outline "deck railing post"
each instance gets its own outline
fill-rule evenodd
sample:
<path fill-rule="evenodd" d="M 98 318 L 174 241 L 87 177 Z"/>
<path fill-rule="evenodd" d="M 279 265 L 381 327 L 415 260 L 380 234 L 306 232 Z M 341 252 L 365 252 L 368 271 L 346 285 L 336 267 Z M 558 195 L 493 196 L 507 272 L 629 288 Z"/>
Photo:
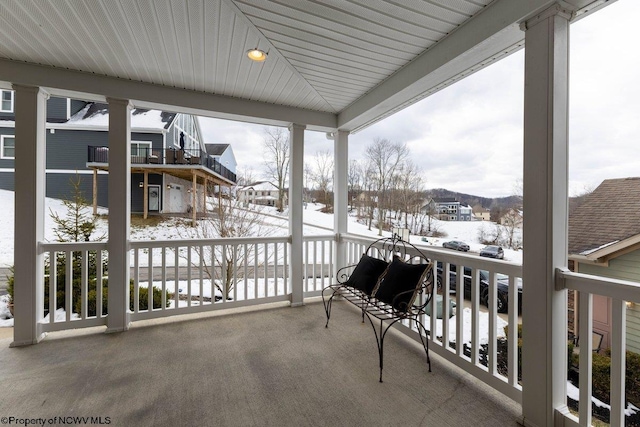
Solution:
<path fill-rule="evenodd" d="M 573 16 L 572 11 L 565 8 L 565 3 L 558 3 L 536 15 L 521 25 L 525 35 L 524 146 L 524 218 L 523 236 L 526 243 L 523 255 L 523 380 L 523 421 L 526 426 L 553 426 L 556 410 L 566 407 L 567 338 L 567 290 L 556 290 L 555 281 L 556 269 L 567 266 L 568 236 L 568 106 L 569 64 L 569 21 Z"/>
<path fill-rule="evenodd" d="M 129 255 L 130 207 L 130 164 L 131 160 L 130 125 L 131 105 L 129 101 L 109 98 L 109 154 L 108 199 L 109 216 L 108 227 L 108 253 L 109 259 L 107 332 L 115 332 L 127 330 L 129 326 Z"/>
<path fill-rule="evenodd" d="M 303 305 L 304 292 L 303 279 L 303 189 L 304 149 L 304 135 L 305 125 L 293 124 L 289 126 L 290 136 L 289 210 L 289 224 L 291 239 L 290 263 L 291 297 L 291 307 Z"/>
<path fill-rule="evenodd" d="M 346 245 L 342 240 L 342 235 L 347 233 L 348 215 L 348 184 L 347 180 L 348 172 L 348 138 L 349 132 L 343 131 L 337 131 L 334 135 L 334 204 L 334 231 L 337 238 L 335 256 L 335 272 L 346 265 Z"/>
<path fill-rule="evenodd" d="M 15 309 L 14 332 L 14 340 L 10 346 L 28 345 L 37 343 L 43 336 L 38 327 L 44 316 L 44 255 L 39 251 L 38 244 L 44 240 L 44 218 L 46 146 L 46 133 L 45 129 L 47 93 L 36 87 L 14 85 L 15 95 L 15 233 L 14 259 L 15 267 L 14 275 L 15 281 L 14 304 Z"/>

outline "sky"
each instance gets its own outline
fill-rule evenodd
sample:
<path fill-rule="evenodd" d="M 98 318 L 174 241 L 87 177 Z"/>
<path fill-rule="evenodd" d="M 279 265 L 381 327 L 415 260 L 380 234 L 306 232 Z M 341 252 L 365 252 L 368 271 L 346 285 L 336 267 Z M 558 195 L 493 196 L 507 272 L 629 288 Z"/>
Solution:
<path fill-rule="evenodd" d="M 515 194 L 521 186 L 523 157 L 524 50 L 522 50 L 349 137 L 349 159 L 362 159 L 366 148 L 376 137 L 407 144 L 414 163 L 421 169 L 426 188 L 440 188 L 487 197 L 499 197 Z M 569 195 L 576 195 L 595 188 L 605 179 L 640 175 L 637 165 L 639 150 L 635 140 L 640 133 L 640 84 L 637 79 L 640 62 L 635 17 L 640 16 L 640 2 L 636 0 L 620 0 L 572 24 L 570 36 L 570 144 Z M 231 143 L 240 171 L 252 168 L 254 177 L 259 178 L 264 167 L 263 152 L 264 126 L 200 117 L 201 128 L 206 142 Z M 305 131 L 305 162 L 313 165 L 313 156 L 320 151 L 333 150 L 333 141 L 327 140 L 324 133 Z"/>

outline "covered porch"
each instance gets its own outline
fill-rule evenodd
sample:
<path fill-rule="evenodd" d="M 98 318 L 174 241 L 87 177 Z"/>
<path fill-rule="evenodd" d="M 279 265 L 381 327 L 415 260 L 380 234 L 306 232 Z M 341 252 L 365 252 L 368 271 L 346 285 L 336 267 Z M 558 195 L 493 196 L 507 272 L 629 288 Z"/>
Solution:
<path fill-rule="evenodd" d="M 99 331 L 60 333 L 38 345 L 19 349 L 8 349 L 8 339 L 0 340 L 0 374 L 4 383 L 12 384 L 13 393 L 3 392 L 0 409 L 4 415 L 29 414 L 30 418 L 61 416 L 110 418 L 112 426 L 174 425 L 258 426 L 273 425 L 335 426 L 339 425 L 516 426 L 520 406 L 439 357 L 432 357 L 433 373 L 428 372 L 422 347 L 400 334 L 390 336 L 386 346 L 385 383 L 378 383 L 375 342 L 369 326 L 360 323 L 358 313 L 345 303 L 337 303 L 329 329 L 324 328 L 324 311 L 317 301 L 294 310 L 280 304 L 257 310 L 166 321 L 142 322 L 124 334 L 106 336 Z"/>
<path fill-rule="evenodd" d="M 180 391 L 201 383 L 203 395 L 188 391 L 190 408 L 205 417 L 213 417 L 216 399 L 221 399 L 223 416 L 249 417 L 248 423 L 261 424 L 260 418 L 292 412 L 306 393 L 310 402 L 298 423 L 333 424 L 335 396 L 363 401 L 355 390 L 387 388 L 370 396 L 371 401 L 398 392 L 394 383 L 367 385 L 367 363 L 355 364 L 351 357 L 375 361 L 375 345 L 357 355 L 344 351 L 354 339 L 371 340 L 370 333 L 355 334 L 346 318 L 322 330 L 322 308 L 309 303 L 341 267 L 357 261 L 370 240 L 347 234 L 348 136 L 525 46 L 524 143 L 524 253 L 522 266 L 429 248 L 424 252 L 433 261 L 472 268 L 471 310 L 454 324 L 426 318 L 432 351 L 440 356 L 433 377 L 437 378 L 453 365 L 503 395 L 507 406 L 493 425 L 513 419 L 513 400 L 521 423 L 528 426 L 591 425 L 591 404 L 582 404 L 576 416 L 567 407 L 567 290 L 580 291 L 582 345 L 590 349 L 593 293 L 612 298 L 611 426 L 625 425 L 625 301 L 640 302 L 640 287 L 634 283 L 603 279 L 567 272 L 568 64 L 570 22 L 607 5 L 601 0 L 443 2 L 446 6 L 417 11 L 411 1 L 393 3 L 399 8 L 389 11 L 385 2 L 363 5 L 340 1 L 330 10 L 304 4 L 289 8 L 279 3 L 221 0 L 212 3 L 171 2 L 172 8 L 156 8 L 156 3 L 125 1 L 117 19 L 98 19 L 105 31 L 121 35 L 143 26 L 127 21 L 128 17 L 161 28 L 156 15 L 169 23 L 191 15 L 194 26 L 182 25 L 191 36 L 169 43 L 147 33 L 97 41 L 99 54 L 55 56 L 55 38 L 41 32 L 41 3 L 26 2 L 31 13 L 23 13 L 23 2 L 2 5 L 3 13 L 16 17 L 17 27 L 39 35 L 35 44 L 2 32 L 0 40 L 10 48 L 0 62 L 0 81 L 15 92 L 16 142 L 15 282 L 16 316 L 12 348 L 3 350 L 19 378 L 22 364 L 38 374 L 55 365 L 75 378 L 63 378 L 65 389 L 80 386 L 105 408 L 117 408 L 133 382 L 135 393 L 128 397 L 127 421 L 156 417 L 158 404 L 180 412 L 182 397 L 170 400 L 161 392 L 175 383 Z M 134 105 L 289 128 L 290 147 L 289 228 L 285 237 L 170 241 L 130 241 L 131 109 Z M 109 242 L 60 244 L 46 242 L 43 236 L 45 165 L 45 100 L 50 93 L 109 103 Z M 455 414 L 471 401 L 486 403 L 473 408 L 482 414 L 497 409 L 493 392 L 479 386 L 480 399 L 461 386 L 454 393 L 449 384 L 467 384 L 459 374 L 433 380 L 411 346 L 399 343 L 386 362 L 403 381 L 404 393 L 416 413 L 390 412 L 409 423 L 433 415 L 433 423 L 461 425 Z M 304 236 L 302 219 L 305 131 L 327 132 L 334 151 L 334 230 L 330 236 Z M 83 263 L 78 309 L 61 319 L 44 315 L 45 262 L 80 252 Z M 179 266 L 182 255 L 189 261 L 187 298 L 183 303 L 164 275 L 159 282 L 163 302 L 156 308 L 150 297 L 146 308 L 142 308 L 139 276 L 129 268 L 165 271 Z M 280 302 L 296 308 L 140 328 L 137 323 L 183 314 L 215 312 Z M 102 287 L 97 285 L 96 309 L 91 313 L 86 262 L 92 254 L 108 258 L 108 314 L 104 316 Z M 498 349 L 498 322 L 495 302 L 497 273 L 509 276 L 509 327 L 506 352 Z M 70 368 L 68 348 L 84 343 L 110 370 L 93 360 L 75 359 L 87 371 L 107 377 L 100 391 Z M 197 375 L 172 362 L 172 374 L 158 379 L 160 387 L 143 387 L 156 377 L 156 363 L 171 357 L 170 350 L 196 359 Z M 580 402 L 591 402 L 591 352 L 580 352 Z M 480 334 L 479 270 L 489 273 L 488 330 Z M 246 323 L 264 314 L 291 320 L 272 324 L 276 331 L 263 342 Z M 100 326 L 112 334 L 48 341 L 47 333 Z M 252 407 L 252 394 L 240 380 L 254 368 L 262 373 L 248 377 L 279 408 L 270 413 L 264 400 Z M 523 336 L 521 358 L 517 344 L 517 278 L 523 278 Z M 242 355 L 218 354 L 231 369 L 216 366 L 212 354 L 218 335 Z M 41 381 L 24 379 L 21 397 L 40 386 L 54 395 L 54 376 Z M 379 407 L 363 402 L 356 416 L 378 421 L 389 415 Z M 335 354 L 315 353 L 311 341 L 326 343 L 324 333 L 338 336 Z M 81 27 L 63 2 L 44 2 L 60 16 L 71 20 L 68 28 Z M 214 286 L 203 274 L 209 267 L 222 283 L 223 298 L 216 303 Z M 270 57 L 262 65 L 248 61 L 246 51 L 257 47 Z M 161 52 L 162 59 L 131 56 L 134 40 L 145 45 L 140 52 Z M 196 58 L 186 62 L 174 52 L 180 43 L 190 44 Z M 73 306 L 71 273 L 64 284 L 68 307 Z M 320 46 L 323 52 L 316 56 L 291 45 Z M 122 360 L 143 368 L 121 376 Z M 403 367 L 393 362 L 395 352 L 412 356 Z M 405 325 L 397 329 L 415 341 L 418 332 Z M 506 372 L 498 370 L 498 356 L 507 357 Z M 204 41 L 213 39 L 226 47 L 213 50 Z M 312 359 L 314 375 L 299 375 Z M 445 273 L 444 304 L 447 319 L 448 277 Z M 167 341 L 166 327 L 173 339 L 164 351 L 154 353 Z M 190 334 L 192 345 L 178 345 L 184 334 Z M 56 311 L 56 298 L 49 298 L 48 313 Z M 120 55 L 113 55 L 111 42 L 117 38 Z M 464 316 L 469 322 L 469 339 L 464 338 Z M 213 253 L 234 261 L 218 264 Z M 103 283 L 106 271 L 98 270 L 96 283 Z M 49 281 L 50 295 L 57 293 L 55 279 Z M 124 356 L 109 362 L 104 355 L 116 353 Z M 236 414 L 224 413 L 230 406 L 243 408 Z M 108 14 L 85 5 L 88 14 Z M 319 42 L 318 27 L 331 43 Z M 276 343 L 286 350 L 280 361 Z M 347 370 L 341 366 L 342 359 L 350 359 Z"/>

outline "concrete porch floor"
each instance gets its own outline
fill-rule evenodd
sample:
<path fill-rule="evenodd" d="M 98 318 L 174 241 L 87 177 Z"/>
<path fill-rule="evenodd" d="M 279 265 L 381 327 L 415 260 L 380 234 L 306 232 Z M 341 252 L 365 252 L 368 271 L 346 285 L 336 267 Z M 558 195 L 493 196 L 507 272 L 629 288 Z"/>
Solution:
<path fill-rule="evenodd" d="M 50 335 L 38 345 L 9 349 L 10 338 L 0 339 L 0 376 L 3 385 L 0 398 L 0 417 L 43 418 L 83 416 L 109 418 L 111 425 L 120 426 L 396 426 L 516 426 L 520 413 L 519 405 L 431 353 L 433 373 L 429 373 L 421 346 L 398 333 L 389 333 L 385 345 L 384 383 L 378 383 L 378 362 L 375 340 L 370 325 L 360 323 L 359 313 L 346 303 L 337 302 L 334 307 L 329 328 L 324 329 L 325 315 L 321 304 L 313 303 L 297 308 L 281 307 L 226 315 L 202 316 L 185 320 L 168 319 L 136 325 L 127 332 L 111 334 L 70 331 Z"/>

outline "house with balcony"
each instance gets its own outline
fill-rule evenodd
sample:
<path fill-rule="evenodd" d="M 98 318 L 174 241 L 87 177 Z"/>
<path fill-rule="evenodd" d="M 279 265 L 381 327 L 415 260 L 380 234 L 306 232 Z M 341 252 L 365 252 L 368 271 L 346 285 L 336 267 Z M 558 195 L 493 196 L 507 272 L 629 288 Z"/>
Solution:
<path fill-rule="evenodd" d="M 462 205 L 456 198 L 430 198 L 422 208 L 422 212 L 431 212 L 441 220 L 450 221 L 471 221 L 473 217 L 472 208 L 466 205 Z"/>
<path fill-rule="evenodd" d="M 14 139 L 4 138 L 5 152 L 15 151 L 15 320 L 11 348 L 0 348 L 0 372 L 13 389 L 0 400 L 0 411 L 26 417 L 58 415 L 69 408 L 112 416 L 122 425 L 270 424 L 463 425 L 510 425 L 517 422 L 528 427 L 591 425 L 592 351 L 580 351 L 580 407 L 572 413 L 567 404 L 568 291 L 579 291 L 581 345 L 590 348 L 594 295 L 611 298 L 610 426 L 625 426 L 626 303 L 640 303 L 639 283 L 568 270 L 568 213 L 569 43 L 572 23 L 615 3 L 601 0 L 497 0 L 422 2 L 263 2 L 245 0 L 179 1 L 120 0 L 115 8 L 94 2 L 25 1 L 0 3 L 0 16 L 6 24 L 0 32 L 0 89 L 13 92 L 15 117 Z M 438 323 L 437 315 L 421 319 L 428 334 L 401 323 L 388 336 L 385 384 L 369 377 L 379 361 L 362 333 L 361 312 L 336 302 L 334 310 L 342 325 L 325 329 L 323 307 L 313 303 L 336 272 L 357 261 L 372 240 L 349 232 L 348 221 L 349 136 L 519 50 L 524 50 L 523 151 L 524 248 L 522 265 L 429 247 L 420 250 L 444 269 L 463 264 L 476 280 L 482 271 L 488 272 L 488 309 L 481 312 L 479 280 L 471 281 L 469 306 L 455 321 Z M 132 144 L 133 109 L 170 111 L 288 128 L 289 132 L 289 221 L 281 236 L 131 241 L 130 230 L 132 174 L 182 169 L 195 187 L 202 180 L 191 163 L 198 153 L 151 153 L 146 164 Z M 47 98 L 66 97 L 109 105 L 107 141 L 108 157 L 90 161 L 107 176 L 108 241 L 61 244 L 44 240 L 47 144 Z M 334 223 L 327 235 L 307 235 L 303 224 L 305 132 L 321 132 L 334 148 Z M 64 280 L 65 313 L 44 317 L 45 285 L 50 312 L 56 311 L 56 275 L 47 274 L 49 259 L 79 259 L 80 275 Z M 498 342 L 497 276 L 509 287 L 508 332 Z M 522 278 L 522 348 L 518 347 L 517 282 Z M 443 318 L 448 318 L 451 284 L 446 273 L 442 286 Z M 420 350 L 427 343 L 436 363 L 429 374 Z M 98 266 L 89 279 L 87 259 L 106 259 L 108 272 Z M 149 293 L 140 292 L 154 279 L 161 301 L 155 305 Z M 480 317 L 486 314 L 489 327 L 480 334 Z M 463 292 L 456 293 L 457 307 L 464 307 Z"/>
<path fill-rule="evenodd" d="M 196 117 L 186 114 L 164 112 L 159 110 L 133 109 L 131 115 L 131 212 L 146 215 L 150 213 L 182 213 L 205 210 L 203 185 L 209 182 L 230 187 L 235 181 L 235 159 L 229 145 L 218 155 L 210 155 L 205 151 Z M 78 176 L 84 196 L 93 203 L 95 213 L 98 206 L 107 207 L 108 137 L 108 124 L 109 116 L 107 104 L 81 101 L 68 98 L 52 97 L 47 100 L 46 140 L 47 144 L 46 183 L 46 197 L 68 199 L 72 190 L 69 180 Z M 4 106 L 0 115 L 0 188 L 14 191 L 15 132 L 14 91 L 4 90 L 2 94 Z M 232 169 L 221 166 L 220 160 L 222 154 Z"/>

